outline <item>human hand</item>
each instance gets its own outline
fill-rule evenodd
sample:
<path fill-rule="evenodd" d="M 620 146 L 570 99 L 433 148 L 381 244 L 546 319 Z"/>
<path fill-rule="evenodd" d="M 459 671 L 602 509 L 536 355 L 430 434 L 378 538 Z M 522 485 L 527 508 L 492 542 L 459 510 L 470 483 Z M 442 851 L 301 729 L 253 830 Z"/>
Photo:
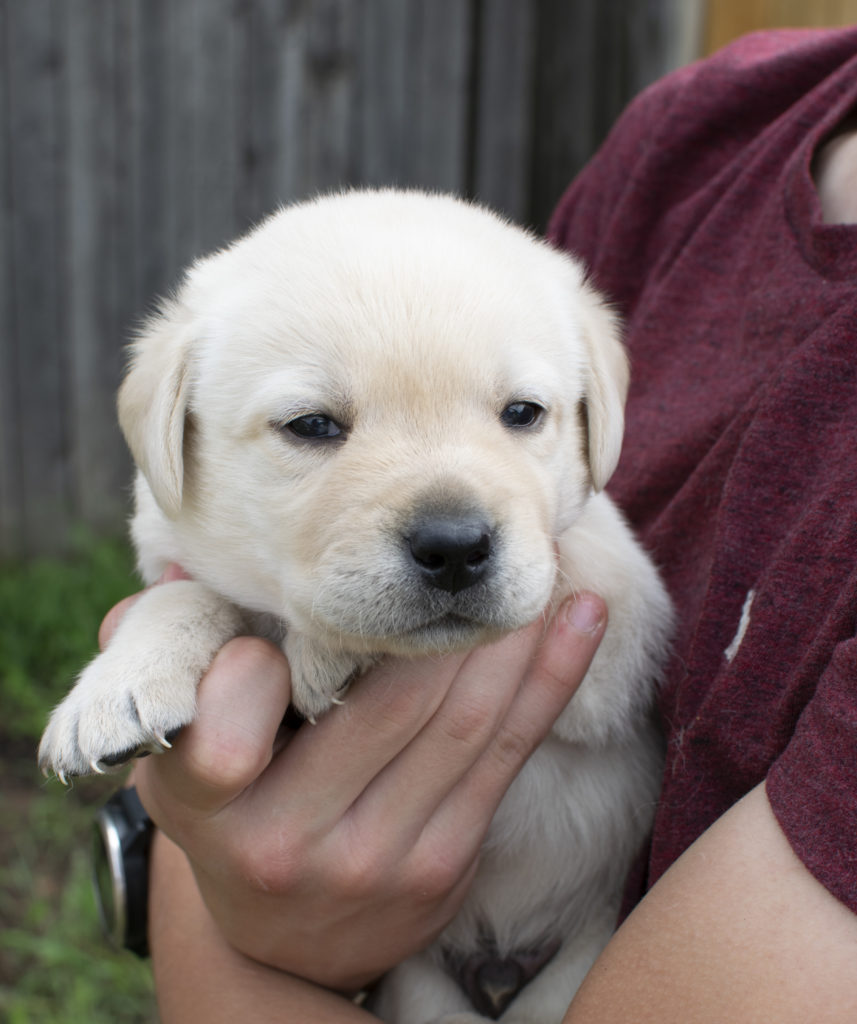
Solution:
<path fill-rule="evenodd" d="M 198 717 L 176 740 L 170 753 L 141 761 L 134 775 L 142 800 L 159 827 L 185 851 L 208 909 L 231 945 L 253 959 L 341 991 L 356 990 L 431 941 L 454 915 L 475 872 L 482 838 L 506 789 L 575 691 L 602 636 L 607 614 L 599 598 L 582 595 L 563 604 L 546 627 L 543 621 L 474 651 L 418 660 L 386 659 L 352 687 L 343 706 L 335 708 L 316 724 L 288 733 L 279 727 L 289 702 L 289 668 L 280 650 L 260 639 L 245 637 L 227 643 L 200 684 Z"/>

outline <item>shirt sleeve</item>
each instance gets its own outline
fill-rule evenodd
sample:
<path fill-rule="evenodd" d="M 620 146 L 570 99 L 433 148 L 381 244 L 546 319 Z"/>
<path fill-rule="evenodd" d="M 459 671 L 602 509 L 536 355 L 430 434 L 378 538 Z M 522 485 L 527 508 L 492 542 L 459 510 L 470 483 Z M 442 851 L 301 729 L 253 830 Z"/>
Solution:
<path fill-rule="evenodd" d="M 857 637 L 840 642 L 820 680 L 814 696 L 804 709 L 788 747 L 772 767 L 767 778 L 767 793 L 776 818 L 797 855 L 819 882 L 851 910 L 857 914 Z"/>

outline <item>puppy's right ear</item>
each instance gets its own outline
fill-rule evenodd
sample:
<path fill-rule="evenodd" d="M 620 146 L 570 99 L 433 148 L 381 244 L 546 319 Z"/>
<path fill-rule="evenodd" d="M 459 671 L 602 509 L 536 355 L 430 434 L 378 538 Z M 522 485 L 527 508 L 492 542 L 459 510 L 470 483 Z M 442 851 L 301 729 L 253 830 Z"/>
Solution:
<path fill-rule="evenodd" d="M 136 464 L 142 471 L 158 504 L 168 517 L 175 518 L 181 509 L 184 471 L 183 460 L 184 429 L 189 395 L 189 358 L 191 343 L 191 324 L 179 301 L 166 302 L 160 313 L 149 320 L 132 346 L 130 368 L 119 390 L 118 401 L 119 422 Z"/>
<path fill-rule="evenodd" d="M 629 362 L 620 337 L 620 326 L 617 317 L 597 292 L 585 282 L 582 292 L 581 314 L 583 339 L 588 359 L 584 401 L 587 423 L 589 465 L 593 489 L 597 492 L 603 490 L 618 463 L 622 446 L 624 426 L 624 407 L 629 384 Z"/>

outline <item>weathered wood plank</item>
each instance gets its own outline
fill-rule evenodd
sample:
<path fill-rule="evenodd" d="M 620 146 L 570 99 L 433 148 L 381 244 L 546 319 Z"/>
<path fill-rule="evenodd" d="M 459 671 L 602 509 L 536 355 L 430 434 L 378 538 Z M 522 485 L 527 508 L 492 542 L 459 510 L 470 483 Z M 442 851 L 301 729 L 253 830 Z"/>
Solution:
<path fill-rule="evenodd" d="M 117 7 L 97 0 L 77 0 L 66 25 L 67 80 L 64 111 L 68 137 L 68 158 L 64 176 L 67 194 L 64 263 L 60 268 L 66 283 L 67 311 L 62 330 L 66 355 L 68 400 L 66 410 L 73 506 L 79 519 L 97 530 L 114 529 L 126 508 L 124 498 L 130 471 L 115 414 L 114 396 L 120 378 L 122 338 L 134 311 L 130 305 L 136 266 L 126 162 L 120 133 L 127 116 L 127 55 L 121 50 Z"/>
<path fill-rule="evenodd" d="M 405 179 L 408 183 L 442 191 L 463 191 L 466 183 L 468 162 L 468 130 L 470 126 L 469 96 L 473 22 L 471 4 L 462 0 L 435 0 L 431 3 L 418 0 L 409 4 L 408 51 L 405 91 L 406 101 Z"/>
<path fill-rule="evenodd" d="M 59 114 L 60 97 L 65 87 L 64 57 L 58 23 L 62 10 L 41 0 L 35 2 L 6 4 L 9 112 L 11 221 L 9 236 L 12 248 L 11 279 L 17 370 L 14 386 L 18 397 L 19 433 L 25 454 L 21 461 L 22 543 L 24 550 L 61 548 L 71 513 L 69 489 L 68 456 L 64 417 L 67 401 L 66 353 L 61 343 L 64 291 L 58 260 L 62 249 L 62 172 L 65 141 Z"/>
<path fill-rule="evenodd" d="M 186 142 L 189 146 L 188 158 L 192 173 L 191 189 L 188 198 L 193 214 L 193 231 L 189 244 L 194 256 L 218 247 L 235 235 L 238 228 L 236 217 L 236 195 L 240 149 L 238 141 L 239 24 L 235 16 L 235 0 L 195 0 L 194 50 L 191 64 L 194 81 L 194 104 L 187 117 L 193 128 Z"/>
<path fill-rule="evenodd" d="M 305 5 L 297 0 L 289 0 L 283 5 L 277 41 L 277 66 L 274 85 L 273 123 L 278 126 L 277 141 L 273 156 L 273 180 L 278 197 L 286 203 L 303 195 L 304 182 L 305 140 L 302 136 L 303 122 L 303 90 L 304 58 L 307 45 L 308 23 Z"/>
<path fill-rule="evenodd" d="M 358 78 L 356 86 L 356 108 L 353 115 L 355 131 L 353 143 L 354 177 L 359 183 L 374 186 L 411 184 L 405 177 L 408 113 L 406 84 L 409 55 L 407 45 L 409 17 L 412 5 L 401 0 L 362 0 L 358 42 Z"/>
<path fill-rule="evenodd" d="M 238 179 L 236 195 L 236 217 L 242 227 L 259 220 L 282 198 L 282 192 L 276 179 L 276 161 L 282 132 L 275 129 L 279 77 L 281 73 L 279 54 L 284 14 L 281 0 L 243 0 L 236 10 L 240 54 L 238 168 Z"/>
<path fill-rule="evenodd" d="M 164 29 L 167 35 L 160 41 L 168 56 L 166 69 L 167 91 L 166 103 L 161 112 L 165 128 L 166 158 L 167 162 L 166 193 L 167 208 L 170 214 L 169 261 L 172 267 L 183 266 L 199 254 L 200 245 L 196 235 L 195 169 L 193 158 L 196 114 L 205 102 L 196 68 L 199 57 L 197 26 L 198 0 L 182 0 L 168 5 Z"/>
<path fill-rule="evenodd" d="M 131 193 L 128 198 L 135 212 L 134 242 L 139 263 L 137 308 L 142 309 L 174 283 L 177 261 L 174 254 L 172 206 L 174 199 L 170 158 L 172 135 L 169 112 L 174 101 L 169 74 L 172 49 L 170 11 L 175 4 L 170 0 L 122 0 L 128 9 L 129 37 L 123 48 L 129 55 L 131 81 L 130 96 L 135 112 L 132 124 L 128 126 L 125 145 L 130 167 L 128 183 Z"/>
<path fill-rule="evenodd" d="M 573 5 L 559 0 L 538 0 L 537 43 L 538 57 L 535 70 L 533 120 L 532 124 L 530 221 L 538 228 L 543 228 L 563 190 L 591 153 L 596 136 L 597 115 L 602 75 L 594 76 L 599 0 L 577 0 Z"/>
<path fill-rule="evenodd" d="M 307 9 L 306 45 L 302 78 L 301 117 L 304 160 L 298 187 L 301 194 L 338 189 L 353 182 L 351 125 L 356 81 L 358 6 L 351 0 L 318 0 Z"/>
<path fill-rule="evenodd" d="M 475 114 L 471 144 L 473 148 L 470 189 L 475 197 L 520 222 L 528 219 L 531 169 L 529 159 L 532 142 L 533 71 L 535 56 L 535 5 L 514 0 L 483 0 L 477 27 L 480 36 L 476 42 L 478 59 L 475 71 Z"/>
<path fill-rule="evenodd" d="M 0 558 L 11 558 L 23 552 L 23 508 L 22 501 L 24 444 L 20 434 L 20 412 L 17 389 L 18 370 L 17 337 L 14 312 L 14 295 L 11 278 L 13 263 L 11 191 L 8 173 L 8 157 L 12 141 L 10 137 L 11 126 L 5 119 L 0 125 Z M 0 99 L 0 110 L 8 110 L 8 60 L 6 56 L 9 50 L 7 0 L 0 0 Z"/>

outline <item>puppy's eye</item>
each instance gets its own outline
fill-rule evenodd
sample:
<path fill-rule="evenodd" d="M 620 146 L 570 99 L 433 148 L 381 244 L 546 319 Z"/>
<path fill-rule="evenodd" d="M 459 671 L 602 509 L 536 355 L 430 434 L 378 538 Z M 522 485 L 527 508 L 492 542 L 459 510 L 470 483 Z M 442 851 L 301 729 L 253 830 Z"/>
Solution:
<path fill-rule="evenodd" d="M 511 428 L 522 428 L 534 426 L 542 417 L 544 410 L 540 405 L 532 402 L 521 401 L 511 403 L 502 412 L 500 418 L 504 425 Z"/>
<path fill-rule="evenodd" d="M 284 424 L 283 427 L 299 438 L 311 440 L 328 440 L 342 436 L 342 428 L 330 417 L 321 413 L 311 413 L 294 419 Z"/>

